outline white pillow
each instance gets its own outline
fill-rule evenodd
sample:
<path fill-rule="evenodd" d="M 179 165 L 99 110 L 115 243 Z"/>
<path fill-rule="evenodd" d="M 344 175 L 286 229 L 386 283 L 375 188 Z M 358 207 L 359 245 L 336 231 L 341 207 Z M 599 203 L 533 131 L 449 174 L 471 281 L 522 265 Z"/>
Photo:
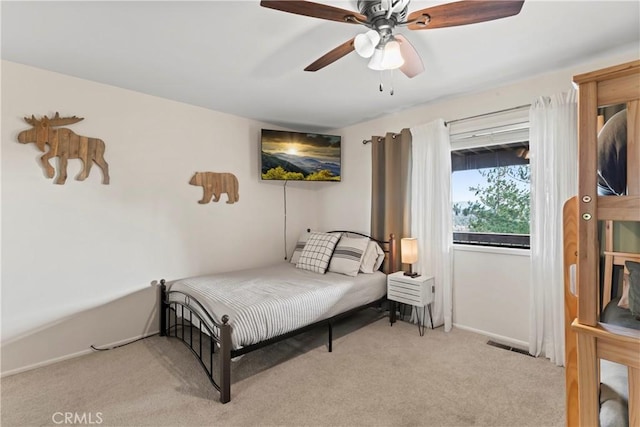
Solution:
<path fill-rule="evenodd" d="M 623 279 L 623 291 L 620 299 L 617 305 L 622 308 L 629 309 L 629 274 L 625 273 L 624 272 Z"/>
<path fill-rule="evenodd" d="M 367 238 L 358 238 L 342 237 L 336 246 L 328 268 L 329 271 L 344 274 L 350 276 L 357 276 L 363 256 L 368 245 L 369 239 Z"/>
<path fill-rule="evenodd" d="M 385 257 L 385 254 L 376 241 L 369 241 L 368 245 L 363 257 L 360 267 L 360 271 L 364 273 L 373 273 L 379 269 L 383 262 Z"/>
<path fill-rule="evenodd" d="M 297 264 L 301 253 L 311 233 L 307 229 L 300 234 L 290 260 L 290 263 Z"/>
<path fill-rule="evenodd" d="M 296 268 L 307 270 L 323 274 L 325 273 L 329 264 L 332 254 L 341 235 L 339 234 L 312 232 L 303 249 L 296 264 Z"/>

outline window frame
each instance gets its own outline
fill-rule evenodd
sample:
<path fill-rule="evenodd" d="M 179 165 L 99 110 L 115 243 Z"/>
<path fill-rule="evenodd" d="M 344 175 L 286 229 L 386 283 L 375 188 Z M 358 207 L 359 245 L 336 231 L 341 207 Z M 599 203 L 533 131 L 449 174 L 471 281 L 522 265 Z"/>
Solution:
<path fill-rule="evenodd" d="M 529 148 L 529 105 L 508 110 L 504 110 L 500 112 L 477 116 L 451 123 L 450 128 L 451 154 L 457 151 L 473 149 L 484 149 L 492 147 L 517 143 L 526 143 L 526 147 Z M 499 233 L 458 232 L 452 229 L 453 244 L 457 246 L 465 246 L 477 248 L 500 248 L 530 251 L 530 235 Z M 453 211 L 453 199 L 450 207 Z M 453 179 L 453 169 L 450 175 Z"/>

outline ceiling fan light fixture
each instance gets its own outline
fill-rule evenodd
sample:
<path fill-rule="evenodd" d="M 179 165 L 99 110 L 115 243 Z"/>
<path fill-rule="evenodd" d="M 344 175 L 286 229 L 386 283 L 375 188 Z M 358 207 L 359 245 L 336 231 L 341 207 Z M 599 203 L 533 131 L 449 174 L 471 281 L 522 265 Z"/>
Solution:
<path fill-rule="evenodd" d="M 380 41 L 380 36 L 378 32 L 374 30 L 370 30 L 365 33 L 359 34 L 355 37 L 354 44 L 355 50 L 361 57 L 366 58 L 370 58 L 373 54 Z"/>
<path fill-rule="evenodd" d="M 384 69 L 395 69 L 400 67 L 404 64 L 404 60 L 402 56 L 399 43 L 394 40 L 390 40 L 392 41 L 387 42 L 384 48 L 384 54 L 382 62 Z"/>
<path fill-rule="evenodd" d="M 394 38 L 393 33 L 396 26 L 405 26 L 410 30 L 420 30 L 461 26 L 505 18 L 519 14 L 525 1 L 521 0 L 498 1 L 494 0 L 472 1 L 468 0 L 454 1 L 425 8 L 408 13 L 410 0 L 357 0 L 357 12 L 319 3 L 307 1 L 260 0 L 260 6 L 285 12 L 332 21 L 362 25 L 368 28 L 366 32 L 351 39 L 328 52 L 306 67 L 304 71 L 316 71 L 325 67 L 355 50 L 361 57 L 370 58 L 368 67 L 374 70 L 389 70 L 398 69 L 410 79 L 424 71 L 424 65 L 417 52 L 408 40 L 399 34 Z"/>
<path fill-rule="evenodd" d="M 383 65 L 384 59 L 384 47 L 377 47 L 374 52 L 368 64 L 368 68 L 373 70 L 380 71 L 385 70 Z"/>
<path fill-rule="evenodd" d="M 399 43 L 395 40 L 391 40 L 386 43 L 379 45 L 374 51 L 368 64 L 368 68 L 378 71 L 396 69 L 402 66 L 405 62 L 402 56 Z"/>

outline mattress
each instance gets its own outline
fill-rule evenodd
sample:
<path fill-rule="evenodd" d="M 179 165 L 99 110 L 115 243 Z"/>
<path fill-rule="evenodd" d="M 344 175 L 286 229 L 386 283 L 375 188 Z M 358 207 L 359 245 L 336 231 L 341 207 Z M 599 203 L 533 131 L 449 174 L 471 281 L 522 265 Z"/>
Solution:
<path fill-rule="evenodd" d="M 236 349 L 269 339 L 331 317 L 382 298 L 386 293 L 386 274 L 379 272 L 368 274 L 362 273 L 352 277 L 337 273 L 320 274 L 300 269 L 287 261 L 272 266 L 177 280 L 168 286 L 169 291 L 178 291 L 189 295 L 199 301 L 212 317 L 215 322 L 221 323 L 222 316 L 229 316 L 228 323 L 231 327 L 232 348 Z M 181 300 L 181 294 L 170 294 L 170 300 Z"/>
<path fill-rule="evenodd" d="M 609 302 L 603 311 L 601 317 L 601 322 L 621 326 L 628 328 L 640 330 L 640 321 L 634 317 L 629 309 L 622 308 L 617 305 L 621 297 L 616 297 Z"/>

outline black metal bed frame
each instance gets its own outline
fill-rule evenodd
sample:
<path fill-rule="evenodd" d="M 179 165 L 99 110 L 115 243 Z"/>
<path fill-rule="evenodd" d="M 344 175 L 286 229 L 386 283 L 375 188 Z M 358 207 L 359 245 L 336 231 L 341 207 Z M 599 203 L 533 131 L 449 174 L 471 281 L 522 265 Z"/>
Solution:
<path fill-rule="evenodd" d="M 338 320 L 369 307 L 379 306 L 387 299 L 386 295 L 379 299 L 328 318 L 305 326 L 281 335 L 247 346 L 237 349 L 232 349 L 231 334 L 231 327 L 228 323 L 229 318 L 226 314 L 221 317 L 221 323 L 214 320 L 212 316 L 197 299 L 183 292 L 167 290 L 166 281 L 162 279 L 159 286 L 160 292 L 160 335 L 180 339 L 191 351 L 205 371 L 214 388 L 220 392 L 220 403 L 228 403 L 231 399 L 231 359 L 322 326 L 328 326 L 328 351 L 332 353 L 333 324 Z M 339 232 L 358 235 L 369 238 L 388 248 L 384 250 L 388 259 L 393 260 L 396 255 L 396 243 L 394 235 L 390 235 L 388 241 L 382 241 L 358 232 L 337 230 L 332 232 Z M 207 354 L 203 354 L 203 338 L 209 340 L 208 360 L 204 360 Z M 218 346 L 217 374 L 218 380 L 214 376 L 214 354 Z M 197 328 L 198 335 L 194 341 L 193 327 Z M 181 296 L 176 300 L 171 300 L 170 295 Z M 184 332 L 189 329 L 188 335 Z"/>

